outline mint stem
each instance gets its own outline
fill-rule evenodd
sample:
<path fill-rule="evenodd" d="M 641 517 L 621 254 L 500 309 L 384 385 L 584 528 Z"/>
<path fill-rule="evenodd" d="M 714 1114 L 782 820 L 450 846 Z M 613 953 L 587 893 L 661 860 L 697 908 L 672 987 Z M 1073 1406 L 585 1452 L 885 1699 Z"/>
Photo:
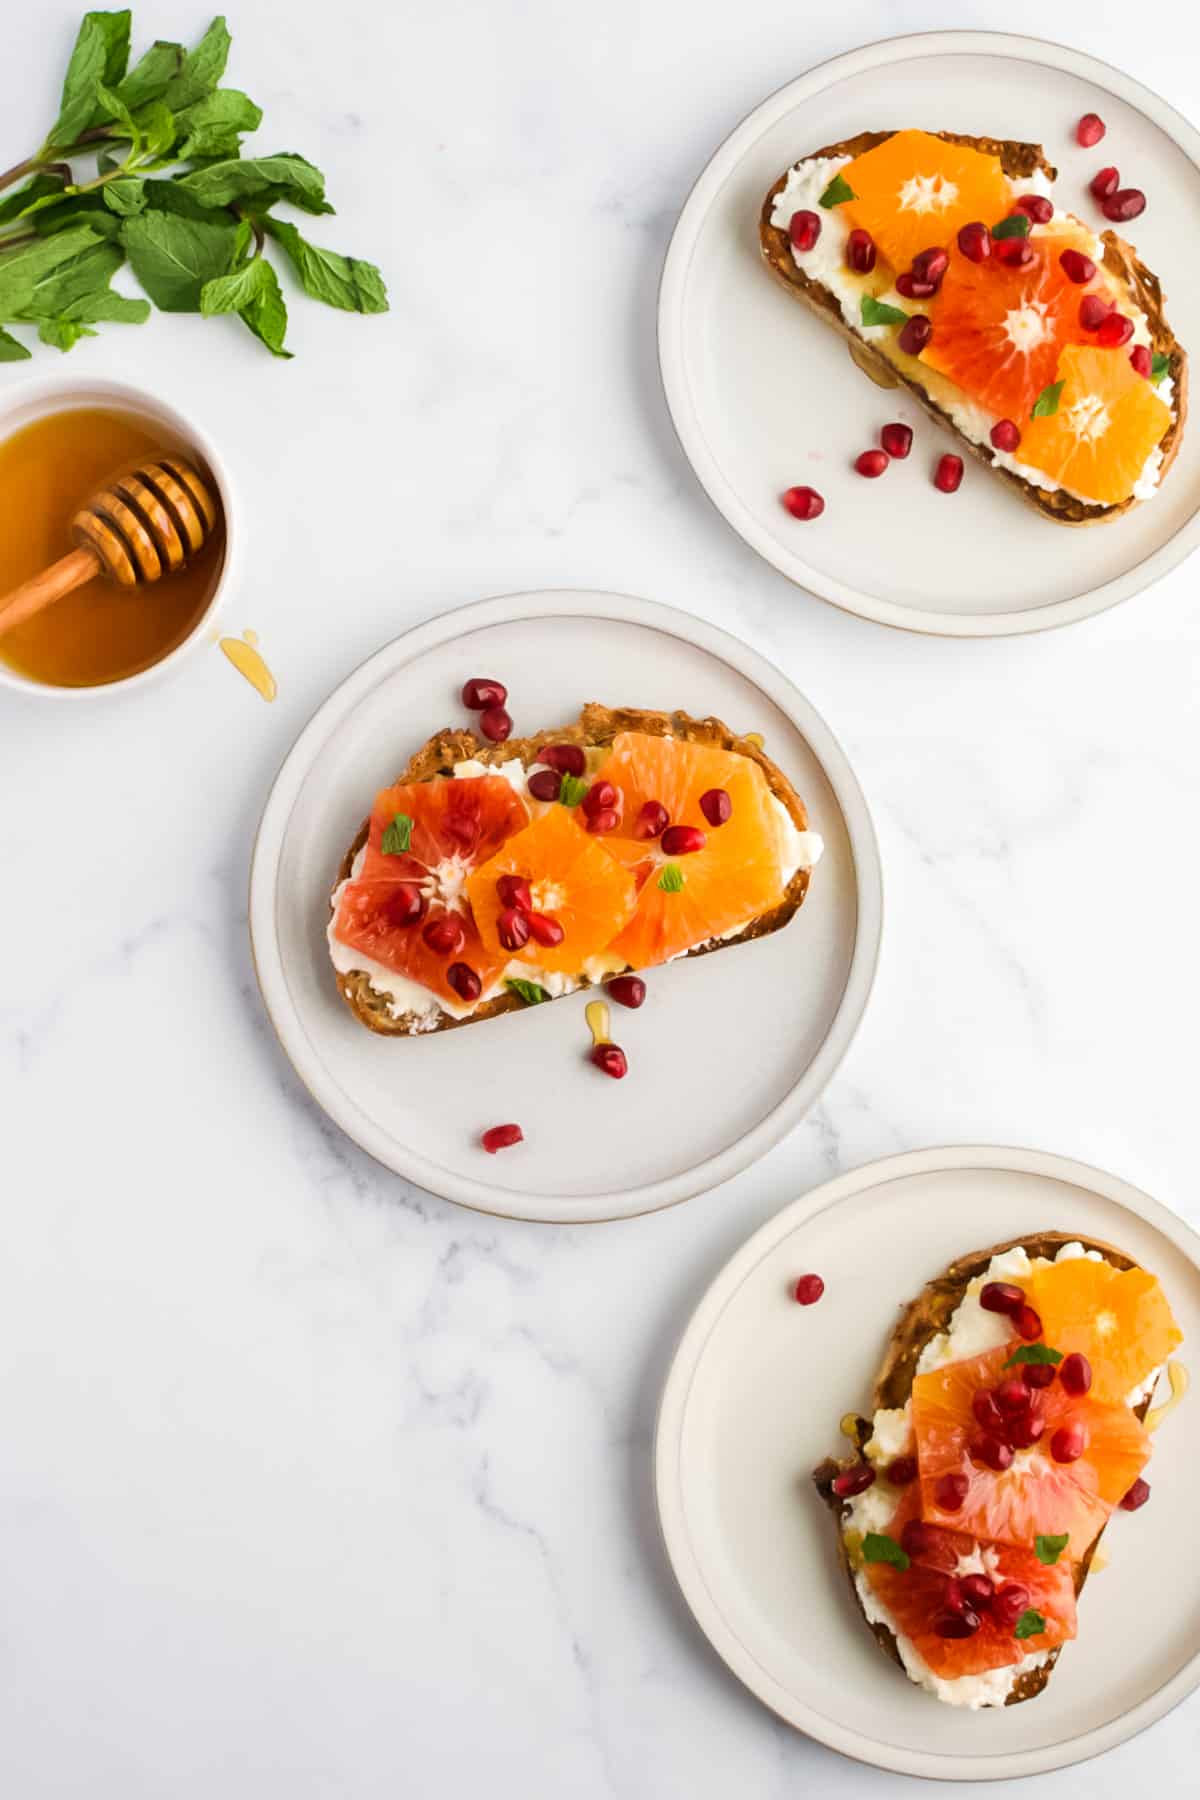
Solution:
<path fill-rule="evenodd" d="M 68 157 L 112 138 L 111 126 L 97 126 L 83 132 L 73 145 L 61 147 L 47 145 L 35 156 L 25 160 L 0 173 L 0 192 L 27 176 L 40 173 L 57 174 L 67 183 L 72 180 L 72 171 L 68 162 L 56 159 Z"/>

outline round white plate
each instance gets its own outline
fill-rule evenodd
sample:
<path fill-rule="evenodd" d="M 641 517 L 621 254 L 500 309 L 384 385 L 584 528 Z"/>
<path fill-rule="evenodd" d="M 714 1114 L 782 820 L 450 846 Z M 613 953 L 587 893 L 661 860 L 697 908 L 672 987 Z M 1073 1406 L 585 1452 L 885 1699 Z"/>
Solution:
<path fill-rule="evenodd" d="M 491 599 L 430 621 L 379 651 L 337 689 L 298 738 L 269 796 L 254 853 L 250 897 L 251 940 L 266 1008 L 298 1075 L 331 1118 L 383 1164 L 432 1192 L 487 1212 L 548 1221 L 582 1221 L 634 1215 L 681 1201 L 745 1169 L 797 1123 L 835 1070 L 862 1016 L 877 960 L 882 910 L 880 866 L 868 809 L 845 756 L 821 719 L 789 683 L 743 643 L 684 614 L 640 599 L 588 592 L 548 592 Z M 630 1058 L 627 1078 L 615 1083 L 590 1066 L 585 993 L 465 1029 L 413 1040 L 381 1039 L 355 1022 L 335 991 L 325 941 L 329 893 L 340 861 L 374 795 L 432 732 L 462 718 L 459 689 L 471 675 L 491 675 L 507 683 L 517 736 L 572 718 L 585 701 L 716 714 L 743 731 L 756 730 L 801 794 L 827 847 L 801 911 L 785 931 L 726 952 L 653 971 L 646 1003 L 637 1013 L 614 1007 L 613 1031 Z M 490 1157 L 477 1143 L 482 1129 L 513 1119 L 525 1129 L 524 1144 Z"/>
<path fill-rule="evenodd" d="M 986 32 L 943 32 L 886 40 L 838 58 L 791 82 L 756 109 L 723 144 L 697 182 L 680 216 L 664 267 L 659 304 L 659 350 L 667 399 L 683 448 L 714 504 L 745 541 L 789 578 L 835 604 L 886 624 L 949 635 L 1012 634 L 1060 625 L 1095 613 L 1145 588 L 1182 560 L 1200 539 L 1200 443 L 1191 431 L 1158 497 L 1111 524 L 1076 531 L 1048 522 L 971 459 L 959 493 L 946 497 L 932 486 L 930 470 L 953 441 L 906 396 L 876 388 L 851 365 L 846 344 L 766 273 L 759 253 L 758 220 L 763 197 L 785 168 L 802 156 L 868 128 L 920 126 L 1038 142 L 1059 171 L 1058 193 L 1085 218 L 1104 224 L 1085 187 L 1097 167 L 1112 162 L 1149 197 L 1133 236 L 1144 260 L 1163 280 L 1171 323 L 1185 347 L 1200 343 L 1200 238 L 1189 223 L 1200 215 L 1200 134 L 1161 99 L 1116 69 L 1072 50 L 1036 40 Z M 854 473 L 852 462 L 892 417 L 914 425 L 912 456 L 872 483 Z M 826 496 L 826 513 L 814 523 L 795 522 L 780 505 L 778 495 L 793 484 L 813 484 Z M 1097 111 L 1109 127 L 1102 144 L 1086 152 L 1074 144 L 1074 124 L 1085 111 Z"/>
<path fill-rule="evenodd" d="M 1111 1241 L 1160 1276 L 1187 1343 L 1200 1343 L 1200 1237 L 1170 1211 L 1113 1176 L 1045 1152 L 972 1147 L 927 1150 L 889 1158 L 834 1180 L 794 1203 L 755 1234 L 725 1267 L 697 1307 L 675 1356 L 662 1397 L 655 1450 L 659 1515 L 670 1561 L 692 1611 L 720 1656 L 754 1693 L 788 1722 L 839 1751 L 888 1770 L 934 1778 L 987 1780 L 1032 1774 L 1079 1762 L 1135 1735 L 1200 1684 L 1200 1562 L 1186 1550 L 1194 1536 L 1195 1402 L 1184 1402 L 1155 1439 L 1151 1502 L 1136 1515 L 1115 1514 L 1106 1537 L 1111 1565 L 1091 1578 L 1081 1601 L 1078 1639 L 1066 1647 L 1043 1697 L 1031 1703 L 973 1713 L 938 1703 L 881 1654 L 858 1612 L 837 1559 L 831 1522 L 808 1477 L 821 1458 L 844 1450 L 837 1423 L 846 1411 L 865 1408 L 899 1306 L 957 1257 L 1025 1232 L 1063 1230 Z M 800 1308 L 789 1293 L 798 1274 L 821 1273 L 827 1288 L 819 1304 Z"/>

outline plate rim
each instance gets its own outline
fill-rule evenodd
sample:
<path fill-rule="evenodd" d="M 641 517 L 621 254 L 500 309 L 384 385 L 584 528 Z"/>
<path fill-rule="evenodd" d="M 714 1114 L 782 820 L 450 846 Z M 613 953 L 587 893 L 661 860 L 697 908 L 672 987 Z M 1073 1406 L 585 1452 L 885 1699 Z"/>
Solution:
<path fill-rule="evenodd" d="M 596 589 L 551 588 L 502 594 L 464 604 L 418 622 L 366 658 L 335 686 L 297 734 L 271 784 L 252 845 L 249 874 L 248 927 L 251 957 L 265 1012 L 282 1050 L 308 1094 L 334 1124 L 385 1168 L 431 1193 L 484 1214 L 537 1223 L 601 1223 L 655 1212 L 715 1188 L 743 1171 L 789 1134 L 814 1106 L 851 1046 L 866 1011 L 878 967 L 884 916 L 882 865 L 873 820 L 861 785 L 845 752 L 819 712 L 785 675 L 740 638 L 688 612 L 643 598 Z M 289 992 L 274 926 L 279 856 L 293 809 L 322 744 L 380 680 L 441 644 L 480 627 L 555 616 L 592 618 L 664 631 L 706 652 L 758 687 L 789 719 L 819 763 L 842 814 L 852 859 L 858 917 L 846 980 L 829 1028 L 802 1076 L 756 1125 L 718 1153 L 673 1176 L 602 1194 L 534 1196 L 452 1173 L 417 1153 L 397 1155 L 352 1100 L 324 1072 Z"/>
<path fill-rule="evenodd" d="M 1164 544 L 1118 578 L 1027 612 L 954 615 L 900 604 L 853 587 L 811 566 L 798 552 L 785 553 L 744 504 L 709 451 L 692 397 L 683 345 L 683 309 L 697 238 L 717 194 L 753 142 L 800 102 L 849 77 L 893 61 L 933 55 L 984 54 L 1044 63 L 1089 81 L 1132 106 L 1161 128 L 1200 173 L 1200 131 L 1162 96 L 1105 61 L 1052 40 L 1027 35 L 968 29 L 907 33 L 880 39 L 820 62 L 763 98 L 722 140 L 694 180 L 674 225 L 660 275 L 656 312 L 659 375 L 676 439 L 703 492 L 727 525 L 770 566 L 795 585 L 851 614 L 913 633 L 957 639 L 1026 635 L 1057 628 L 1097 615 L 1146 590 L 1187 559 L 1200 541 L 1200 505 Z"/>
<path fill-rule="evenodd" d="M 1200 1651 L 1149 1697 L 1105 1724 L 1047 1748 L 966 1757 L 880 1745 L 835 1725 L 776 1682 L 741 1642 L 708 1591 L 700 1560 L 693 1554 L 682 1495 L 680 1444 L 692 1384 L 719 1317 L 764 1256 L 804 1221 L 886 1183 L 915 1175 L 983 1169 L 1062 1180 L 1125 1207 L 1165 1236 L 1200 1271 L 1200 1233 L 1167 1206 L 1117 1175 L 1058 1153 L 1005 1145 L 950 1144 L 903 1152 L 858 1165 L 796 1198 L 752 1233 L 719 1269 L 689 1316 L 673 1352 L 660 1397 L 651 1455 L 659 1534 L 666 1559 L 695 1622 L 728 1669 L 773 1713 L 800 1731 L 853 1760 L 897 1773 L 941 1780 L 991 1781 L 1044 1773 L 1086 1761 L 1134 1737 L 1168 1713 L 1200 1685 Z"/>

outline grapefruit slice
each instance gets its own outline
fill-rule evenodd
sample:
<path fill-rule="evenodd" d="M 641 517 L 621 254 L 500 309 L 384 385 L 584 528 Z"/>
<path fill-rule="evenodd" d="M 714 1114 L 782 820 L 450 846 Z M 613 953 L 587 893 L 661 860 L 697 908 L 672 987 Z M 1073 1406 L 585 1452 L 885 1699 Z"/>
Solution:
<path fill-rule="evenodd" d="M 1024 429 L 1019 457 L 1086 499 L 1112 505 L 1130 497 L 1151 453 L 1161 441 L 1170 424 L 1171 412 L 1150 381 L 1133 370 L 1126 347 L 1115 349 L 1071 345 L 1064 349 L 1055 375 L 1048 379 L 1064 382 L 1054 415 L 1031 420 Z"/>
<path fill-rule="evenodd" d="M 448 967 L 464 961 L 479 977 L 486 991 L 508 959 L 483 945 L 467 907 L 466 886 L 469 873 L 528 822 L 529 810 L 507 781 L 499 777 L 476 777 L 394 785 L 376 795 L 361 866 L 356 876 L 342 887 L 334 925 L 334 937 L 380 964 L 421 984 L 457 1008 L 462 998 L 445 980 Z M 452 951 L 437 950 L 426 941 L 426 928 L 449 914 L 462 924 L 463 942 Z M 420 893 L 420 911 L 414 916 L 413 889 Z"/>
<path fill-rule="evenodd" d="M 636 883 L 631 872 L 611 856 L 598 837 L 586 833 L 573 810 L 556 803 L 547 807 L 537 820 L 508 840 L 500 851 L 468 878 L 467 892 L 479 932 L 489 953 L 510 961 L 499 942 L 498 923 L 504 905 L 496 885 L 503 875 L 521 876 L 530 883 L 533 912 L 555 920 L 565 933 L 557 946 L 544 946 L 532 938 L 513 959 L 549 972 L 579 974 L 586 960 L 604 950 L 632 917 L 636 901 Z"/>
<path fill-rule="evenodd" d="M 1004 1543 L 1031 1548 L 1037 1536 L 1068 1534 L 1068 1556 L 1079 1559 L 1138 1475 L 1150 1455 L 1150 1439 L 1129 1407 L 1102 1402 L 1091 1395 L 1071 1397 L 1057 1381 L 1031 1395 L 1043 1413 L 1046 1428 L 1035 1445 L 1016 1449 L 1011 1466 L 1000 1472 L 975 1459 L 970 1450 L 985 1435 L 972 1410 L 976 1394 L 993 1390 L 1002 1379 L 1020 1375 L 1020 1368 L 1003 1370 L 1011 1345 L 919 1375 L 912 1386 L 913 1424 L 917 1441 L 923 1514 L 928 1521 Z M 1082 1427 L 1086 1446 L 1077 1460 L 1062 1463 L 1051 1456 L 1051 1440 L 1067 1422 Z M 962 1506 L 946 1506 L 943 1477 L 961 1477 Z"/>
<path fill-rule="evenodd" d="M 607 851 L 633 872 L 638 891 L 636 912 L 610 948 L 634 968 L 651 967 L 711 938 L 734 930 L 779 904 L 784 896 L 780 826 L 762 769 L 749 758 L 715 747 L 637 733 L 622 733 L 614 741 L 612 753 L 595 778 L 612 782 L 621 794 L 621 824 L 602 840 Z M 706 837 L 702 850 L 671 859 L 662 852 L 661 839 L 641 840 L 632 835 L 642 808 L 652 801 L 664 807 L 672 826 L 697 826 Z M 713 789 L 725 790 L 732 808 L 726 824 L 712 827 L 700 806 L 701 796 Z"/>
<path fill-rule="evenodd" d="M 1092 1368 L 1091 1396 L 1102 1401 L 1121 1402 L 1164 1362 L 1183 1340 L 1159 1280 L 1139 1267 L 1122 1272 L 1108 1263 L 1076 1258 L 1037 1269 L 1023 1285 L 1042 1320 L 1044 1340 L 1066 1354 L 1077 1351 L 1087 1356 Z"/>
<path fill-rule="evenodd" d="M 934 246 L 951 247 L 961 226 L 978 219 L 991 226 L 1008 213 L 1012 191 L 997 158 L 967 146 L 950 143 L 920 130 L 903 130 L 853 160 L 840 172 L 856 197 L 839 207 L 852 226 L 868 230 L 880 252 L 897 272 L 907 269 L 918 252 Z"/>

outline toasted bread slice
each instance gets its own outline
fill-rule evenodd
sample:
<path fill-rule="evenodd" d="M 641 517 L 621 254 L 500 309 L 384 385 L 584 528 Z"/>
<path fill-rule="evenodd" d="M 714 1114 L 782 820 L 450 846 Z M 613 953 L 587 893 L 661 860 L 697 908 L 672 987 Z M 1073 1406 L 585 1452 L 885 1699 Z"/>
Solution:
<path fill-rule="evenodd" d="M 1052 1260 L 1065 1244 L 1079 1241 L 1087 1251 L 1096 1251 L 1115 1268 L 1125 1270 L 1135 1266 L 1133 1260 L 1112 1245 L 1073 1234 L 1052 1231 L 1018 1237 L 961 1258 L 928 1283 L 903 1310 L 891 1336 L 876 1379 L 871 1410 L 902 1408 L 910 1397 L 920 1355 L 930 1341 L 945 1330 L 971 1282 L 986 1271 L 993 1257 L 1022 1246 L 1031 1259 L 1042 1257 Z M 847 1504 L 834 1493 L 831 1483 L 838 1474 L 856 1465 L 872 1435 L 872 1418 L 857 1416 L 855 1434 L 856 1454 L 844 1459 L 825 1458 L 812 1473 L 815 1487 L 834 1519 L 838 1553 L 860 1611 L 862 1607 L 841 1526 Z M 1004 1704 L 1013 1705 L 1034 1697 L 1045 1688 L 1060 1652 L 1054 1647 L 1039 1666 L 1021 1672 Z M 886 1624 L 867 1620 L 863 1617 L 883 1651 L 902 1669 L 903 1663 L 895 1637 Z M 1075 1567 L 1076 1594 L 1082 1590 L 1101 1536 L 1099 1532 Z M 1150 1405 L 1150 1394 L 1133 1411 L 1143 1421 Z"/>
<path fill-rule="evenodd" d="M 802 800 L 783 773 L 754 740 L 737 734 L 715 717 L 696 719 L 683 712 L 660 712 L 586 704 L 576 723 L 497 744 L 476 737 L 471 731 L 447 729 L 430 738 L 411 759 L 397 781 L 418 782 L 449 774 L 457 763 L 474 760 L 493 766 L 517 759 L 529 767 L 537 760 L 537 752 L 547 744 L 577 744 L 586 749 L 607 747 L 623 731 L 670 737 L 732 751 L 758 764 L 772 795 L 783 805 L 798 831 L 808 830 L 808 817 Z M 512 991 L 487 999 L 463 1019 L 442 1010 L 431 1025 L 427 1013 L 393 1012 L 388 996 L 377 991 L 363 971 L 333 971 L 339 993 L 358 1021 L 379 1034 L 401 1037 L 446 1030 L 522 1009 L 527 1003 Z M 780 905 L 750 921 L 734 936 L 696 946 L 685 954 L 691 958 L 765 936 L 785 926 L 800 908 L 808 890 L 811 871 L 801 868 L 792 876 Z M 330 902 L 332 906 L 340 883 L 350 878 L 355 858 L 367 839 L 369 822 L 365 820 L 343 858 Z M 581 975 L 579 986 L 592 985 Z"/>
<path fill-rule="evenodd" d="M 856 364 L 881 386 L 904 386 L 929 415 L 952 432 L 966 451 L 1009 485 L 1010 489 L 1048 518 L 1060 524 L 1082 526 L 1112 521 L 1140 503 L 1134 496 L 1110 505 L 1091 504 L 1062 489 L 1044 489 L 998 464 L 989 445 L 978 444 L 960 432 L 946 411 L 916 378 L 902 370 L 846 321 L 835 293 L 796 265 L 786 229 L 772 224 L 773 203 L 788 181 L 786 169 L 764 198 L 760 220 L 760 248 L 768 269 L 788 290 L 848 341 Z M 1105 269 L 1147 319 L 1153 350 L 1166 356 L 1173 386 L 1172 423 L 1161 441 L 1160 485 L 1174 459 L 1182 439 L 1187 407 L 1187 356 L 1167 322 L 1160 280 L 1142 263 L 1133 247 L 1110 229 L 1101 234 Z M 950 132 L 928 134 L 997 157 L 1009 180 L 1027 179 L 1038 171 L 1053 182 L 1058 176 L 1039 145 Z M 895 134 L 873 130 L 811 152 L 802 160 L 861 155 Z"/>

